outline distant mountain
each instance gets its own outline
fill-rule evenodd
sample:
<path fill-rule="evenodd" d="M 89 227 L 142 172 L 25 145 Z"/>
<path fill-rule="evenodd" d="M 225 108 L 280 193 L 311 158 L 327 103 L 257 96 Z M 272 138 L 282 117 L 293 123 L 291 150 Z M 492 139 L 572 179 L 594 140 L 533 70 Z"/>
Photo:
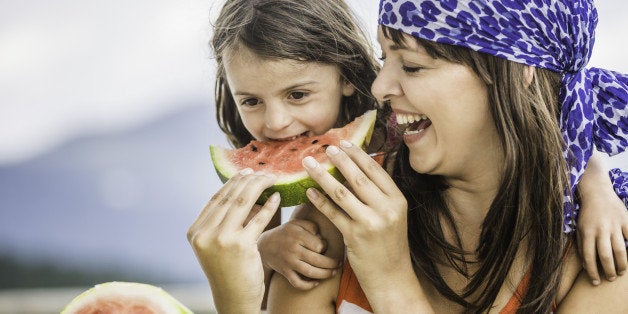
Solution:
<path fill-rule="evenodd" d="M 67 268 L 100 270 L 120 269 L 132 274 L 173 282 L 203 281 L 204 277 L 187 242 L 186 231 L 219 183 L 211 163 L 208 147 L 210 143 L 228 145 L 217 126 L 209 105 L 191 105 L 138 128 L 106 134 L 100 134 L 78 138 L 34 159 L 18 164 L 0 167 L 0 256 L 9 256 L 33 263 L 50 263 Z"/>

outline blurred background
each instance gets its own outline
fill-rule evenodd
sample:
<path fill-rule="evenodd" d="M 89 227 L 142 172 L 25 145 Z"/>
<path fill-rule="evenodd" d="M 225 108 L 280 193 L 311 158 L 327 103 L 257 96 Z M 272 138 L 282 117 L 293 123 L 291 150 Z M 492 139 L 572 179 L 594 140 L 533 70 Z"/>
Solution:
<path fill-rule="evenodd" d="M 0 313 L 56 313 L 77 294 L 97 283 L 116 280 L 137 281 L 159 285 L 197 312 L 212 312 L 212 303 L 209 289 L 186 239 L 186 231 L 208 199 L 221 186 L 209 158 L 209 144 L 228 145 L 214 120 L 213 95 L 214 63 L 209 52 L 210 22 L 220 9 L 221 1 L 180 0 L 92 1 L 0 0 Z M 600 19 L 595 49 L 590 65 L 628 72 L 628 44 L 626 40 L 628 3 L 620 0 L 597 1 Z M 377 1 L 348 0 L 374 39 L 376 24 Z M 628 154 L 607 159 L 608 166 L 628 168 Z"/>

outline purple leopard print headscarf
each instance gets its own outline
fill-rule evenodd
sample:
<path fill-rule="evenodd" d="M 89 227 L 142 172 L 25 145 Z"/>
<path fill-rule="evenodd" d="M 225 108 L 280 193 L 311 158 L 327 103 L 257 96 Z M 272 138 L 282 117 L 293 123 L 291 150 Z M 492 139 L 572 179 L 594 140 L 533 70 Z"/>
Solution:
<path fill-rule="evenodd" d="M 559 99 L 561 106 L 560 126 L 567 145 L 564 155 L 572 167 L 570 175 L 571 189 L 573 192 L 592 153 L 594 144 L 600 150 L 612 155 L 622 152 L 628 145 L 628 75 L 597 68 L 586 69 L 593 47 L 598 16 L 592 0 L 437 0 L 427 1 L 381 0 L 379 8 L 379 24 L 402 31 L 416 37 L 441 43 L 456 45 L 528 65 L 563 73 Z M 613 168 L 609 174 L 616 192 L 628 207 L 628 174 Z M 578 207 L 567 194 L 565 202 L 565 232 L 572 232 L 577 218 Z"/>

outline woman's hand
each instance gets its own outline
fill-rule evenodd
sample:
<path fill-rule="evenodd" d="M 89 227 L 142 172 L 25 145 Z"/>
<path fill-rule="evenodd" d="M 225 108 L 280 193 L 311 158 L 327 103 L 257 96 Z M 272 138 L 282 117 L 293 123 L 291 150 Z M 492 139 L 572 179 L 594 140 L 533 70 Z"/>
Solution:
<path fill-rule="evenodd" d="M 325 239 L 322 239 L 318 231 L 318 225 L 311 221 L 299 219 L 293 219 L 271 230 L 264 232 L 259 240 L 258 246 L 264 265 L 280 273 L 297 289 L 308 290 L 318 285 L 319 280 L 329 278 L 336 274 L 339 262 L 334 259 L 323 255 L 327 247 Z"/>
<path fill-rule="evenodd" d="M 280 199 L 277 193 L 272 195 L 246 225 L 245 222 L 256 201 L 263 191 L 272 185 L 275 180 L 274 176 L 255 173 L 250 169 L 245 169 L 230 179 L 211 199 L 188 231 L 188 239 L 207 278 L 210 283 L 215 304 L 220 313 L 259 313 L 264 293 L 264 275 L 261 258 L 257 245 L 258 238 L 278 208 Z"/>
<path fill-rule="evenodd" d="M 335 146 L 329 146 L 326 151 L 332 162 L 342 173 L 353 192 L 326 172 L 312 157 L 305 157 L 303 164 L 310 176 L 317 182 L 328 195 L 324 196 L 315 189 L 308 189 L 308 197 L 317 208 L 334 223 L 343 235 L 347 251 L 347 256 L 374 310 L 392 310 L 401 311 L 412 309 L 412 311 L 427 312 L 431 310 L 425 298 L 421 297 L 423 293 L 412 267 L 407 236 L 407 201 L 392 179 L 381 166 L 358 147 L 346 141 L 340 141 L 342 150 Z"/>

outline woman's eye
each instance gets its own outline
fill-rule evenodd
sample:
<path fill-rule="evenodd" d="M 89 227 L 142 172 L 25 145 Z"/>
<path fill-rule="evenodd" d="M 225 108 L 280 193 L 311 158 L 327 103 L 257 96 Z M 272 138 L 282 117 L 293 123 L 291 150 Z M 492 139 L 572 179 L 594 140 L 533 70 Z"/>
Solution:
<path fill-rule="evenodd" d="M 289 96 L 290 100 L 291 99 L 299 100 L 302 99 L 307 96 L 307 93 L 303 92 L 291 92 Z"/>
<path fill-rule="evenodd" d="M 407 73 L 414 73 L 418 72 L 423 68 L 419 67 L 415 67 L 405 66 L 406 65 L 402 66 L 403 71 Z"/>
<path fill-rule="evenodd" d="M 241 104 L 247 106 L 251 107 L 256 106 L 259 102 L 259 100 L 255 98 L 250 98 L 242 101 Z"/>

